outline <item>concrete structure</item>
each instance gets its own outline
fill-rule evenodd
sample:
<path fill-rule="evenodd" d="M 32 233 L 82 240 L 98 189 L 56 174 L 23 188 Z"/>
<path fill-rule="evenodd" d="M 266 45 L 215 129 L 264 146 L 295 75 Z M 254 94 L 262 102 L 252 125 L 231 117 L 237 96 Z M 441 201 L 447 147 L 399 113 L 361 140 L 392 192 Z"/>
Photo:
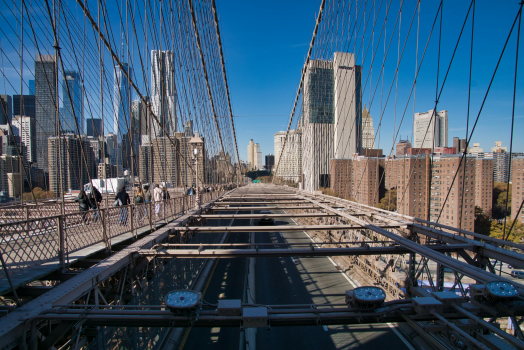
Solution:
<path fill-rule="evenodd" d="M 262 170 L 263 168 L 263 158 L 259 143 L 256 143 L 255 145 L 256 163 L 256 169 L 258 170 Z"/>
<path fill-rule="evenodd" d="M 13 197 L 15 198 L 20 197 L 21 193 L 21 186 L 20 178 L 21 174 L 19 173 L 7 173 L 7 180 L 9 197 Z"/>
<path fill-rule="evenodd" d="M 273 167 L 275 163 L 275 156 L 272 154 L 270 154 L 265 156 L 265 169 L 268 171 L 272 171 Z"/>
<path fill-rule="evenodd" d="M 454 137 L 453 140 L 453 147 L 454 147 L 457 154 L 463 153 L 466 148 L 466 145 L 467 141 L 464 137 L 464 139 L 460 139 L 459 137 Z"/>
<path fill-rule="evenodd" d="M 24 145 L 22 154 L 25 160 L 31 163 L 36 162 L 36 136 L 35 119 L 28 116 L 15 116 L 12 121 L 12 127 L 14 135 L 20 137 L 20 142 Z"/>
<path fill-rule="evenodd" d="M 407 150 L 411 148 L 412 146 L 409 140 L 400 140 L 396 145 L 396 156 L 399 157 L 403 156 L 407 154 Z"/>
<path fill-rule="evenodd" d="M 151 50 L 151 105 L 152 111 L 158 120 L 158 122 L 153 118 L 151 118 L 152 138 L 173 135 L 177 130 L 176 99 L 174 76 L 174 55 L 173 51 L 169 51 Z"/>
<path fill-rule="evenodd" d="M 364 103 L 362 114 L 362 147 L 368 149 L 373 149 L 375 142 L 375 137 L 373 124 L 373 120 Z"/>
<path fill-rule="evenodd" d="M 275 158 L 274 162 L 275 168 L 278 163 L 278 173 L 273 175 L 283 178 L 284 180 L 288 180 L 296 182 L 300 181 L 302 170 L 302 133 L 300 129 L 296 130 L 290 130 L 283 154 L 282 149 L 287 132 L 281 131 L 274 134 L 274 146 Z M 282 153 L 282 158 L 280 158 L 281 153 Z"/>
<path fill-rule="evenodd" d="M 475 161 L 475 206 L 481 208 L 486 215 L 490 216 L 492 215 L 493 197 L 493 183 L 494 179 L 493 175 L 494 165 L 494 160 L 491 158 L 477 158 Z"/>
<path fill-rule="evenodd" d="M 101 118 L 87 118 L 86 123 L 86 133 L 88 137 L 98 137 L 103 135 L 104 128 L 103 127 L 103 123 Z"/>
<path fill-rule="evenodd" d="M 483 149 L 481 148 L 480 147 L 480 143 L 474 143 L 473 146 L 468 149 L 468 153 L 470 154 L 474 154 L 483 153 Z"/>
<path fill-rule="evenodd" d="M 114 125 L 113 132 L 116 138 L 114 153 L 111 156 L 111 160 L 113 164 L 122 166 L 125 155 L 122 152 L 122 148 L 125 137 L 130 127 L 131 103 L 131 95 L 130 84 L 124 72 L 125 72 L 132 76 L 132 70 L 127 63 L 123 63 L 124 71 L 121 70 L 119 65 L 115 66 L 114 75 L 113 103 L 114 117 Z M 123 174 L 119 174 L 120 177 Z"/>
<path fill-rule="evenodd" d="M 329 187 L 330 171 L 330 159 L 350 159 L 355 153 L 362 154 L 362 116 L 361 93 L 361 67 L 355 64 L 355 55 L 350 53 L 335 52 L 333 61 L 311 60 L 308 65 L 304 80 L 303 100 L 302 104 L 303 114 L 300 126 L 303 130 L 303 175 L 304 189 L 311 191 L 323 187 Z"/>
<path fill-rule="evenodd" d="M 44 174 L 49 171 L 48 156 L 48 138 L 58 135 L 57 124 L 57 111 L 58 107 L 57 94 L 57 73 L 56 60 L 54 55 L 37 55 L 35 61 L 35 92 L 36 104 L 35 108 L 36 122 L 36 133 L 37 163 L 38 167 L 44 170 Z"/>
<path fill-rule="evenodd" d="M 0 95 L 0 124 L 3 125 L 8 124 L 8 122 L 12 120 L 13 110 L 13 104 L 12 97 L 8 95 Z"/>
<path fill-rule="evenodd" d="M 446 110 L 436 112 L 433 110 L 429 111 L 424 113 L 415 113 L 414 124 L 414 137 L 413 148 L 419 148 L 448 147 L 448 114 Z"/>
<path fill-rule="evenodd" d="M 351 53 L 335 52 L 332 69 L 334 77 L 334 99 L 333 103 L 334 111 L 334 157 L 342 159 L 346 158 L 350 158 L 356 153 L 361 154 L 363 145 L 362 105 L 361 100 L 361 67 L 356 65 L 355 60 L 355 55 Z M 323 89 L 323 86 L 318 86 L 314 88 Z M 368 138 L 366 143 L 370 144 L 370 139 Z"/>
<path fill-rule="evenodd" d="M 520 222 L 524 223 L 524 208 L 519 211 L 520 208 L 524 200 L 524 156 L 513 158 L 512 163 L 512 175 L 513 179 L 512 190 L 511 213 L 511 219 L 517 218 Z"/>
<path fill-rule="evenodd" d="M 49 178 L 49 187 L 58 197 L 63 191 L 78 190 L 82 188 L 84 184 L 88 183 L 90 178 L 96 178 L 97 171 L 94 154 L 89 141 L 84 138 L 80 139 L 77 135 L 69 134 L 58 137 L 52 137 L 48 139 Z M 85 157 L 85 161 L 82 152 L 82 146 Z"/>
<path fill-rule="evenodd" d="M 384 179 L 385 189 L 388 190 L 398 187 L 399 179 L 398 171 L 398 167 L 400 163 L 396 158 L 389 158 L 389 157 L 384 159 Z"/>
<path fill-rule="evenodd" d="M 36 118 L 36 101 L 34 95 L 13 95 L 13 116 L 19 115 L 28 116 L 32 118 Z"/>
<path fill-rule="evenodd" d="M 62 88 L 63 110 L 60 116 L 61 126 L 63 132 L 84 135 L 83 90 L 80 74 L 75 71 L 64 71 L 65 79 L 63 83 Z"/>
<path fill-rule="evenodd" d="M 195 163 L 193 150 L 196 146 L 199 150 L 198 161 L 199 185 L 202 186 L 201 179 L 205 178 L 206 171 L 205 140 L 203 137 L 199 137 L 197 133 L 191 137 L 187 137 L 181 132 L 176 132 L 173 139 L 175 145 L 170 141 L 168 137 L 160 137 L 153 139 L 153 143 L 145 143 L 140 146 L 139 155 L 139 175 L 140 179 L 150 182 L 159 183 L 163 182 L 169 183 L 174 187 L 184 187 L 195 185 Z"/>
<path fill-rule="evenodd" d="M 254 169 L 256 165 L 256 161 L 255 144 L 252 138 L 250 141 L 250 142 L 247 147 L 248 159 L 247 161 L 248 165 L 248 170 L 250 170 Z"/>
<path fill-rule="evenodd" d="M 507 147 L 503 147 L 502 145 L 502 141 L 495 141 L 495 147 L 493 147 L 491 148 L 491 152 L 495 153 L 496 152 L 503 153 L 501 152 L 506 153 L 507 151 Z"/>
<path fill-rule="evenodd" d="M 16 156 L 4 155 L 0 155 L 0 191 L 2 191 L 6 194 L 8 194 L 10 189 L 10 183 L 8 183 L 14 179 L 7 174 L 19 173 L 19 158 Z M 18 183 L 20 181 L 18 177 Z"/>
<path fill-rule="evenodd" d="M 109 159 L 105 158 L 104 162 L 97 165 L 97 178 L 100 179 L 108 179 L 117 177 L 117 166 L 110 164 Z"/>

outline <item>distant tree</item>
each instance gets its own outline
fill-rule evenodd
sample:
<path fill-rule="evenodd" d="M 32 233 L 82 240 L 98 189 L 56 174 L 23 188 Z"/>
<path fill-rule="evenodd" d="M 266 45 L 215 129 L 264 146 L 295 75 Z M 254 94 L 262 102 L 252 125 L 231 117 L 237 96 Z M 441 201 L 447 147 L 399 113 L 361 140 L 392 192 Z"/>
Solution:
<path fill-rule="evenodd" d="M 489 236 L 490 235 L 492 219 L 483 212 L 482 208 L 481 208 L 477 206 L 475 208 L 475 213 L 474 232 Z"/>
<path fill-rule="evenodd" d="M 386 190 L 384 194 L 384 197 L 380 199 L 379 203 L 377 203 L 376 207 L 380 209 L 392 211 L 396 211 L 397 207 L 397 190 L 398 189 L 394 188 L 390 190 Z"/>
<path fill-rule="evenodd" d="M 506 229 L 505 234 L 504 231 L 504 222 L 499 223 L 497 220 L 493 220 L 491 224 L 491 232 L 490 236 L 496 238 L 503 239 L 504 234 L 507 236 L 510 229 L 513 223 L 513 220 L 507 220 L 506 225 Z M 517 221 L 513 227 L 507 239 L 508 240 L 519 244 L 524 237 L 524 223 Z"/>
<path fill-rule="evenodd" d="M 54 192 L 52 191 L 45 191 L 41 189 L 43 188 L 38 187 L 34 187 L 32 193 L 28 192 L 24 193 L 22 197 L 24 201 L 28 201 L 33 200 L 33 194 L 37 200 L 55 198 L 56 196 Z"/>
<path fill-rule="evenodd" d="M 270 174 L 270 172 L 269 171 L 259 170 L 253 170 L 255 171 L 250 171 L 246 173 L 246 176 L 249 177 L 253 180 L 255 180 L 259 177 L 264 176 L 269 176 Z"/>
<path fill-rule="evenodd" d="M 509 194 L 508 191 L 508 184 L 506 183 L 494 182 L 493 191 L 493 211 L 492 209 L 494 219 L 501 219 L 511 214 L 511 200 L 512 198 L 511 193 L 512 191 L 510 183 L 509 188 Z M 506 208 L 506 201 L 507 203 L 507 211 Z"/>

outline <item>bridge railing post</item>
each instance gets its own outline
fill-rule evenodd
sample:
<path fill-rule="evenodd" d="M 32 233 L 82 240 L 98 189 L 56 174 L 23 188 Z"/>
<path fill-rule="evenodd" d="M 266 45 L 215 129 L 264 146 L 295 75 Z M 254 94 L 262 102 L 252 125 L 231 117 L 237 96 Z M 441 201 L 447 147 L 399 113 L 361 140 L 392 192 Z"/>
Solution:
<path fill-rule="evenodd" d="M 106 246 L 106 250 L 109 251 L 110 251 L 110 244 L 107 229 L 107 208 L 105 208 L 100 210 L 101 214 L 102 225 L 103 239 Z"/>
<path fill-rule="evenodd" d="M 57 216 L 57 226 L 59 242 L 59 261 L 62 268 L 65 268 L 66 262 L 66 233 L 64 227 L 64 218 L 62 215 L 58 215 L 60 216 Z"/>
<path fill-rule="evenodd" d="M 129 206 L 130 212 L 130 227 L 131 233 L 136 239 L 135 224 L 135 216 L 139 211 L 134 209 L 136 209 L 136 204 L 134 204 Z"/>

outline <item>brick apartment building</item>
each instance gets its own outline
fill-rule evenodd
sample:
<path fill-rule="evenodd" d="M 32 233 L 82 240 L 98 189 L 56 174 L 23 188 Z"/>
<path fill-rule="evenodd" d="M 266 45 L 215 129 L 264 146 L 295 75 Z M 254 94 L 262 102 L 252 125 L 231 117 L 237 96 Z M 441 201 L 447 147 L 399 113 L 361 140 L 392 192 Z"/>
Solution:
<path fill-rule="evenodd" d="M 491 216 L 492 214 L 493 189 L 494 175 L 494 159 L 490 158 L 477 158 L 475 162 L 475 205 L 481 208 L 486 215 Z"/>
<path fill-rule="evenodd" d="M 330 164 L 331 189 L 343 198 L 350 199 L 359 203 L 372 206 L 376 205 L 379 201 L 380 181 L 384 182 L 384 176 L 383 172 L 384 166 L 384 158 L 358 156 L 351 159 L 331 159 Z"/>
<path fill-rule="evenodd" d="M 520 207 L 524 199 L 524 157 L 517 157 L 512 159 L 512 164 L 511 168 L 512 176 L 512 192 L 511 215 L 512 220 L 516 217 Z M 524 207 L 520 212 L 517 219 L 524 224 Z"/>

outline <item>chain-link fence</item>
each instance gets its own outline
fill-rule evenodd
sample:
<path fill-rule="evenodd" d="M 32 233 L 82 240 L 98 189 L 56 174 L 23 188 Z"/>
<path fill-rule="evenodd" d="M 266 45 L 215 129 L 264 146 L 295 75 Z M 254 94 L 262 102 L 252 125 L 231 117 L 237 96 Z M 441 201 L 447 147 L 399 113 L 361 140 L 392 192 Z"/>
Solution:
<path fill-rule="evenodd" d="M 53 261 L 63 265 L 68 264 L 70 254 L 95 244 L 104 243 L 107 249 L 111 249 L 111 240 L 124 234 L 130 234 L 136 237 L 145 227 L 154 228 L 158 223 L 167 222 L 174 219 L 195 208 L 197 195 L 166 199 L 161 202 L 152 202 L 84 211 L 76 211 L 57 216 L 56 212 L 61 210 L 60 204 L 49 204 L 32 208 L 22 207 L 0 210 L 0 251 L 10 274 L 17 274 L 29 268 Z M 200 194 L 202 204 L 220 196 L 223 192 L 215 191 Z M 73 210 L 73 205 L 63 207 L 68 211 Z M 0 278 L 6 278 L 4 269 Z"/>

